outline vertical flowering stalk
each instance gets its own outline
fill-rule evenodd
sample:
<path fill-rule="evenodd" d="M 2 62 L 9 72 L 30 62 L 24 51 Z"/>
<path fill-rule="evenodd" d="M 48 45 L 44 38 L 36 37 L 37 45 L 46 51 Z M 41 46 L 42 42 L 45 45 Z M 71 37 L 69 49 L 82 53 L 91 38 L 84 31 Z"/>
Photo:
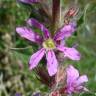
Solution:
<path fill-rule="evenodd" d="M 75 22 L 71 22 L 71 20 L 68 20 L 68 23 L 65 22 L 64 26 L 61 27 L 63 28 L 59 28 L 60 22 L 60 10 L 61 12 L 60 0 L 52 0 L 52 5 L 53 3 L 52 10 L 52 28 L 51 32 L 41 23 L 37 20 L 33 18 L 31 18 L 27 20 L 27 24 L 31 27 L 33 27 L 33 26 L 42 31 L 42 35 L 39 34 L 33 31 L 34 30 L 30 28 L 25 26 L 16 28 L 16 32 L 22 37 L 32 42 L 37 43 L 37 44 L 39 47 L 38 51 L 37 51 L 30 57 L 29 64 L 29 69 L 31 70 L 35 68 L 38 75 L 41 76 L 41 81 L 45 83 L 47 85 L 52 89 L 54 89 L 49 96 L 61 96 L 62 94 L 65 96 L 70 96 L 74 93 L 79 93 L 84 90 L 85 87 L 82 85 L 89 80 L 88 79 L 86 75 L 80 76 L 78 70 L 76 69 L 71 65 L 65 70 L 65 68 L 66 66 L 59 68 L 63 63 L 62 59 L 67 58 L 71 59 L 72 60 L 76 60 L 76 61 L 80 60 L 80 53 L 73 47 L 70 48 L 66 46 L 65 42 L 65 38 L 66 39 L 72 35 L 72 34 L 76 29 L 76 24 Z M 41 60 L 41 59 L 45 58 L 47 65 L 47 66 L 44 70 L 40 70 L 43 68 L 39 68 L 36 68 Z M 20 0 L 24 3 L 33 3 L 40 2 L 39 0 Z M 68 11 L 67 15 L 64 16 L 69 18 L 67 19 L 71 19 L 68 17 L 74 16 L 75 13 L 74 10 L 70 10 L 72 11 Z M 41 94 L 37 93 L 33 96 L 41 96 L 39 95 Z M 47 74 L 46 76 L 46 70 L 47 68 L 48 70 L 49 75 Z M 54 77 L 51 80 L 48 76 Z M 63 56 L 59 55 L 58 53 L 61 53 L 62 55 Z M 61 60 L 58 57 L 62 56 Z M 64 44 L 60 44 L 62 43 L 63 40 L 64 42 Z M 43 4 L 42 2 L 41 6 Z M 46 82 L 47 81 L 49 82 Z"/>
<path fill-rule="evenodd" d="M 52 29 L 53 33 L 52 34 L 54 34 L 54 32 L 58 29 L 60 21 L 60 0 L 53 0 L 52 5 L 53 3 L 52 8 L 52 25 L 53 23 Z"/>

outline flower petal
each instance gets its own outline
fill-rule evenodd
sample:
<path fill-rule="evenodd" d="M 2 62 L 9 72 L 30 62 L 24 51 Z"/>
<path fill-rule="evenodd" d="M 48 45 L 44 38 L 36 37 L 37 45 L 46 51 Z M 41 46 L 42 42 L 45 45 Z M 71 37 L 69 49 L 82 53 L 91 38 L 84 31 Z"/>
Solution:
<path fill-rule="evenodd" d="M 34 26 L 38 28 L 43 32 L 44 36 L 45 39 L 50 37 L 50 33 L 48 29 L 42 24 L 40 23 L 35 19 L 32 18 L 27 21 L 27 22 L 30 26 Z"/>
<path fill-rule="evenodd" d="M 88 77 L 85 75 L 81 75 L 83 76 L 80 76 L 76 82 L 77 87 L 78 86 L 86 82 L 88 82 Z"/>
<path fill-rule="evenodd" d="M 67 25 L 66 25 L 55 34 L 54 39 L 57 40 L 62 40 L 62 39 L 70 37 L 72 34 L 76 29 L 75 26 L 76 28 L 76 24 L 71 23 Z"/>
<path fill-rule="evenodd" d="M 31 70 L 37 66 L 39 62 L 43 57 L 45 53 L 45 49 L 43 48 L 41 49 L 32 55 L 29 62 L 29 69 Z"/>
<path fill-rule="evenodd" d="M 57 49 L 64 52 L 64 56 L 69 58 L 73 60 L 80 60 L 80 56 L 81 57 L 79 52 L 74 48 L 71 48 L 60 46 L 58 47 L 57 48 Z"/>
<path fill-rule="evenodd" d="M 33 3 L 37 3 L 41 1 L 39 0 L 17 0 L 24 3 L 32 4 Z"/>
<path fill-rule="evenodd" d="M 55 55 L 53 51 L 49 50 L 51 51 L 48 51 L 46 55 L 47 61 L 47 68 L 50 76 L 51 76 L 55 75 L 57 71 L 58 63 Z"/>
<path fill-rule="evenodd" d="M 18 27 L 17 26 L 16 31 L 20 36 L 33 42 L 40 43 L 42 40 L 42 38 L 36 33 L 32 31 L 32 29 L 24 27 Z"/>
<path fill-rule="evenodd" d="M 64 52 L 66 58 L 67 57 L 73 60 L 80 60 L 80 53 L 74 48 L 67 48 L 67 46 Z"/>
<path fill-rule="evenodd" d="M 78 77 L 79 79 L 79 73 L 77 69 L 76 69 L 71 65 L 70 65 L 66 68 L 67 78 L 67 84 L 69 85 L 76 81 L 77 79 Z"/>

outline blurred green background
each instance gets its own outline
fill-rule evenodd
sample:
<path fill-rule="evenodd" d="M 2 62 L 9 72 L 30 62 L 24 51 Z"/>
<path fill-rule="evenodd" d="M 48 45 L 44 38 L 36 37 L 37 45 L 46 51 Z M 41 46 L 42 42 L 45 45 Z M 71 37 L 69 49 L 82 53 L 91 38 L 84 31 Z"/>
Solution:
<path fill-rule="evenodd" d="M 0 96 L 16 96 L 13 94 L 18 93 L 22 93 L 23 95 L 21 96 L 31 96 L 32 93 L 36 91 L 46 92 L 48 91 L 47 88 L 36 79 L 36 76 L 34 72 L 30 72 L 28 69 L 28 61 L 32 53 L 36 50 L 36 46 L 31 46 L 33 45 L 29 42 L 23 39 L 18 35 L 17 35 L 15 30 L 16 28 L 16 26 L 21 26 L 26 25 L 25 21 L 28 19 L 31 13 L 32 7 L 31 7 L 28 5 L 23 4 L 19 3 L 14 0 L 0 0 Z M 89 82 L 86 84 L 88 89 L 94 93 L 96 93 L 96 0 L 62 0 L 62 5 L 64 6 L 65 10 L 67 6 L 73 4 L 74 2 L 81 8 L 77 17 L 78 23 L 78 27 L 76 32 L 76 36 L 73 36 L 67 40 L 68 44 L 70 45 L 74 44 L 78 44 L 77 47 L 78 49 L 81 53 L 81 59 L 79 62 L 69 61 L 68 62 L 75 65 L 74 66 L 79 70 L 81 74 L 87 74 L 89 78 Z M 79 95 L 81 96 L 96 96 L 93 94 L 86 93 Z M 16 47 L 21 48 L 26 48 L 24 49 L 13 49 Z"/>

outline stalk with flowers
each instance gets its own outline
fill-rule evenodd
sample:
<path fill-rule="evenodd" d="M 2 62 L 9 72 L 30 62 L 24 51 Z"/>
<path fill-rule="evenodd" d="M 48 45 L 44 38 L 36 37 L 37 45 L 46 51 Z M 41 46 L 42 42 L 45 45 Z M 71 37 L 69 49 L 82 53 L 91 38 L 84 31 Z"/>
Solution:
<path fill-rule="evenodd" d="M 16 32 L 22 37 L 30 41 L 31 42 L 36 43 L 38 46 L 38 50 L 32 54 L 32 55 L 29 60 L 28 65 L 29 63 L 29 69 L 31 72 L 34 68 L 35 73 L 40 77 L 40 81 L 44 84 L 50 88 L 50 92 L 47 94 L 44 95 L 47 96 L 71 96 L 75 93 L 79 93 L 84 91 L 88 91 L 88 90 L 85 86 L 84 88 L 84 83 L 88 82 L 88 78 L 86 75 L 82 75 L 80 76 L 79 72 L 73 65 L 65 63 L 66 59 L 70 60 L 79 61 L 81 56 L 80 53 L 74 46 L 70 47 L 66 44 L 66 40 L 70 38 L 74 33 L 76 30 L 76 20 L 73 19 L 77 13 L 77 10 L 71 8 L 66 12 L 65 13 L 63 23 L 61 23 L 62 15 L 63 11 L 61 9 L 61 1 L 59 0 L 52 0 L 52 7 L 49 8 L 46 4 L 46 0 L 19 0 L 19 2 L 22 2 L 26 4 L 39 4 L 41 8 L 38 12 L 39 15 L 41 11 L 45 14 L 45 18 L 44 16 L 43 21 L 40 21 L 32 17 L 28 18 L 29 19 L 25 22 L 29 25 L 27 26 L 22 26 L 16 27 Z M 34 31 L 34 29 L 37 29 L 41 31 L 41 34 Z M 42 94 L 36 93 L 37 94 L 33 94 L 33 96 L 42 96 Z M 39 66 L 40 61 L 41 62 L 43 62 L 41 66 Z"/>

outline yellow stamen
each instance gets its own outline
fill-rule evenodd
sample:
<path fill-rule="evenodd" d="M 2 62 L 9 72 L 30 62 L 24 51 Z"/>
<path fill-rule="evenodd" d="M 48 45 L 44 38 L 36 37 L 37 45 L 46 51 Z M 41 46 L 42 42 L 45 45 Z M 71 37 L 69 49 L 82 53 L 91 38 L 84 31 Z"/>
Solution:
<path fill-rule="evenodd" d="M 43 47 L 47 49 L 54 49 L 55 48 L 55 44 L 53 40 L 49 38 L 48 40 L 47 38 L 47 40 L 43 42 Z"/>

